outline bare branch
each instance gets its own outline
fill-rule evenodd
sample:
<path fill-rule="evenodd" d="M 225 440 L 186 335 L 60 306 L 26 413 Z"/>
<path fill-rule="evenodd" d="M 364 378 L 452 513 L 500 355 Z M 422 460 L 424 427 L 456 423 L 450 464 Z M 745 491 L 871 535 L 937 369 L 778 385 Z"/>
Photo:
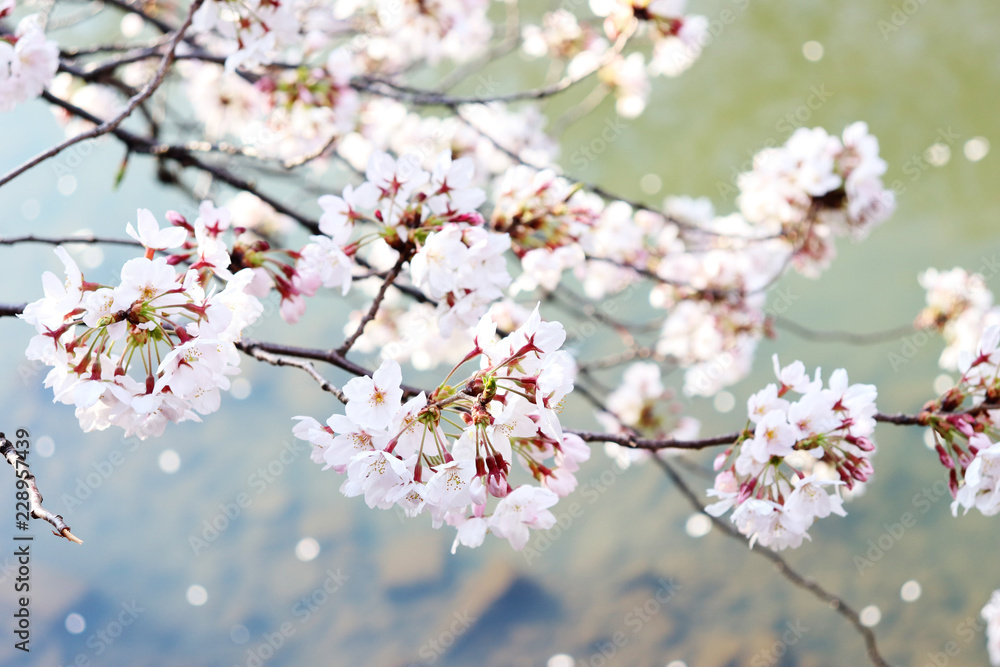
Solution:
<path fill-rule="evenodd" d="M 697 450 L 720 445 L 733 444 L 743 433 L 735 432 L 723 434 L 702 439 L 686 441 L 667 438 L 659 439 L 641 438 L 626 434 L 614 434 L 568 429 L 563 430 L 576 435 L 586 442 L 609 442 L 635 449 L 655 450 L 668 449 L 678 449 Z"/>
<path fill-rule="evenodd" d="M 807 340 L 826 342 L 839 342 L 851 345 L 872 345 L 896 340 L 908 334 L 922 330 L 915 327 L 911 324 L 895 327 L 891 329 L 866 334 L 835 330 L 816 330 L 797 323 L 781 316 L 775 316 L 773 322 L 780 328 L 785 329 L 794 335 Z"/>
<path fill-rule="evenodd" d="M 342 403 L 347 404 L 347 399 L 341 390 L 324 378 L 315 368 L 311 362 L 271 353 L 259 348 L 251 348 L 243 352 L 254 358 L 276 366 L 288 366 L 302 369 L 318 382 L 322 390 L 330 392 Z"/>
<path fill-rule="evenodd" d="M 847 619 L 863 637 L 866 645 L 868 657 L 876 667 L 889 667 L 889 663 L 880 655 L 874 631 L 862 624 L 859 614 L 840 597 L 828 591 L 813 580 L 796 572 L 780 554 L 757 543 L 750 547 L 752 551 L 773 562 L 777 571 L 784 577 L 797 587 L 808 591 L 821 600 L 829 604 L 830 608 Z M 744 543 L 748 539 L 726 522 L 707 513 L 697 496 L 668 462 L 658 457 L 653 457 L 656 464 L 665 472 L 681 493 L 697 511 L 709 517 L 713 524 L 729 537 Z"/>
<path fill-rule="evenodd" d="M 57 532 L 53 531 L 53 534 L 79 544 L 84 543 L 72 533 L 70 527 L 66 524 L 61 515 L 57 515 L 42 507 L 42 496 L 37 487 L 35 477 L 30 471 L 26 462 L 2 432 L 0 432 L 0 453 L 15 470 L 15 475 L 26 483 L 28 487 L 30 510 L 30 514 L 35 518 L 45 520 L 54 526 Z"/>
<path fill-rule="evenodd" d="M 20 243 L 37 243 L 53 245 L 60 245 L 77 243 L 86 244 L 105 244 L 141 247 L 140 242 L 130 238 L 99 237 L 92 235 L 87 235 L 56 237 L 48 237 L 29 234 L 20 236 L 0 237 L 0 245 L 12 245 Z"/>
<path fill-rule="evenodd" d="M 370 322 L 376 317 L 387 290 L 399 274 L 403 266 L 407 260 L 407 255 L 402 253 L 395 264 L 385 277 L 379 290 L 368 311 L 359 323 L 355 330 L 336 351 L 340 355 L 346 355 L 347 353 L 362 334 L 366 326 Z"/>
<path fill-rule="evenodd" d="M 324 350 L 284 345 L 248 339 L 244 339 L 236 343 L 236 347 L 245 353 L 252 356 L 253 351 L 260 350 L 277 354 L 287 357 L 294 357 L 319 361 L 323 361 L 357 376 L 371 376 L 371 371 L 349 360 L 335 350 Z M 400 385 L 405 396 L 413 396 L 423 391 L 423 389 L 404 385 Z"/>
<path fill-rule="evenodd" d="M 59 154 L 66 149 L 84 140 L 95 138 L 114 131 L 138 106 L 152 95 L 162 83 L 174 59 L 176 49 L 190 25 L 194 14 L 205 0 L 194 0 L 182 25 L 174 34 L 154 76 L 139 93 L 130 99 L 124 110 L 112 119 L 67 140 L 43 152 L 19 166 L 0 178 L 1 187 L 26 171 Z"/>

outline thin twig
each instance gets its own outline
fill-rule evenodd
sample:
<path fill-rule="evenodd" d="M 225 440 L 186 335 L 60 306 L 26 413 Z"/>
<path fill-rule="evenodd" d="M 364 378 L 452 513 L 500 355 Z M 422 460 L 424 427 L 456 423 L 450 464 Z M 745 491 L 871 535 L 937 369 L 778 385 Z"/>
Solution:
<path fill-rule="evenodd" d="M 403 266 L 407 260 L 407 254 L 400 254 L 395 264 L 385 277 L 368 311 L 361 320 L 355 330 L 344 342 L 337 350 L 337 353 L 342 356 L 347 354 L 350 349 L 362 334 L 366 326 L 370 322 L 376 317 L 387 290 L 399 274 Z"/>
<path fill-rule="evenodd" d="M 566 76 L 553 84 L 534 89 L 487 97 L 474 96 L 468 97 L 454 96 L 435 91 L 414 89 L 391 81 L 369 77 L 359 77 L 351 82 L 351 86 L 357 90 L 395 99 L 410 104 L 426 106 L 441 106 L 450 108 L 470 104 L 484 104 L 496 102 L 506 103 L 529 100 L 539 100 L 554 96 L 569 89 L 594 75 L 622 51 L 638 25 L 637 21 L 632 21 L 626 30 L 621 33 L 616 41 L 591 69 L 579 76 Z"/>
<path fill-rule="evenodd" d="M 696 440 L 678 440 L 670 438 L 639 438 L 626 434 L 615 434 L 569 429 L 564 429 L 565 431 L 576 435 L 586 442 L 611 442 L 626 447 L 649 450 L 676 449 L 697 450 L 719 445 L 732 444 L 741 436 L 741 432 L 733 432 Z"/>
<path fill-rule="evenodd" d="M 321 350 L 284 345 L 244 338 L 243 340 L 236 343 L 236 347 L 245 353 L 250 354 L 255 350 L 261 350 L 285 356 L 325 362 L 357 376 L 372 376 L 371 371 L 349 360 L 335 350 Z M 414 396 L 425 390 L 405 385 L 400 385 L 405 396 Z"/>
<path fill-rule="evenodd" d="M 311 362 L 271 353 L 259 348 L 252 348 L 243 351 L 255 359 L 277 366 L 287 366 L 300 368 L 316 380 L 322 390 L 330 392 L 342 403 L 347 404 L 347 399 L 343 392 L 323 377 L 315 368 Z"/>
<path fill-rule="evenodd" d="M 796 586 L 810 592 L 816 597 L 830 605 L 833 610 L 847 619 L 864 638 L 868 656 L 875 667 L 889 667 L 889 663 L 879 653 L 874 632 L 862 623 L 859 614 L 840 597 L 828 591 L 813 580 L 805 577 L 794 570 L 782 556 L 770 549 L 757 543 L 752 546 L 751 550 L 774 563 L 778 572 Z M 729 537 L 746 544 L 746 538 L 726 522 L 707 513 L 697 496 L 668 462 L 658 457 L 653 457 L 654 461 L 667 475 L 692 506 L 699 512 L 709 517 L 713 524 Z"/>
<path fill-rule="evenodd" d="M 821 330 L 813 329 L 797 323 L 781 316 L 774 316 L 773 321 L 778 327 L 786 330 L 795 335 L 807 340 L 827 342 L 839 342 L 852 345 L 873 345 L 896 340 L 908 334 L 920 331 L 911 324 L 903 325 L 886 330 L 864 334 L 837 330 Z"/>
<path fill-rule="evenodd" d="M 22 313 L 27 304 L 23 303 L 21 304 L 0 304 L 0 318 L 5 316 L 9 317 L 16 316 Z"/>
<path fill-rule="evenodd" d="M 59 154 L 66 149 L 84 140 L 95 138 L 114 131 L 136 108 L 153 94 L 162 83 L 170 66 L 173 62 L 175 51 L 192 21 L 194 14 L 205 0 L 194 0 L 183 23 L 170 42 L 168 50 L 164 55 L 154 76 L 139 93 L 130 99 L 124 110 L 112 119 L 77 135 L 37 155 L 0 178 L 1 187 L 26 171 Z"/>
<path fill-rule="evenodd" d="M 0 237 L 0 245 L 12 245 L 20 243 L 37 243 L 53 245 L 58 245 L 78 243 L 87 244 L 104 244 L 134 246 L 141 246 L 140 242 L 130 238 L 101 237 L 90 235 L 86 235 L 59 237 L 46 237 L 29 234 L 20 236 Z"/>
<path fill-rule="evenodd" d="M 54 526 L 57 532 L 53 531 L 53 534 L 79 544 L 84 543 L 73 534 L 61 515 L 57 515 L 42 507 L 42 496 L 37 487 L 35 476 L 31 472 L 26 462 L 8 439 L 0 431 L 0 455 L 14 468 L 16 477 L 25 482 L 28 488 L 30 513 L 34 518 L 45 520 Z"/>

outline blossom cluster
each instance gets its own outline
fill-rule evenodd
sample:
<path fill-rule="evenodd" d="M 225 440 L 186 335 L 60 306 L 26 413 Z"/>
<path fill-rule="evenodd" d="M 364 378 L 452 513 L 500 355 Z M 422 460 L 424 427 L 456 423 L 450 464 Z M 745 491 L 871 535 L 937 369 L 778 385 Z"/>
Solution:
<path fill-rule="evenodd" d="M 54 77 L 59 65 L 59 51 L 57 43 L 46 38 L 40 24 L 40 16 L 32 15 L 22 19 L 13 35 L 0 35 L 0 112 L 12 110 L 16 106 L 36 97 L 47 87 Z M 13 0 L 0 3 L 0 20 L 10 14 L 14 7 Z"/>
<path fill-rule="evenodd" d="M 800 546 L 814 520 L 831 514 L 846 515 L 838 488 L 842 485 L 849 489 L 869 479 L 873 471 L 871 459 L 876 447 L 873 441 L 876 389 L 873 385 L 849 384 L 846 371 L 839 369 L 832 373 L 827 387 L 823 388 L 819 368 L 812 379 L 806 374 L 804 364 L 798 361 L 781 368 L 775 355 L 774 366 L 780 384 L 771 383 L 748 399 L 749 425 L 736 444 L 717 457 L 714 468 L 718 471 L 714 486 L 707 493 L 720 499 L 706 508 L 711 515 L 719 516 L 732 509 L 731 519 L 741 533 L 749 537 L 751 546 L 756 542 L 778 550 Z M 787 399 L 789 391 L 801 395 L 794 402 Z"/>
<path fill-rule="evenodd" d="M 675 239 L 661 246 L 662 258 L 656 262 L 656 274 L 661 280 L 651 294 L 652 306 L 668 310 L 657 344 L 659 354 L 669 355 L 685 368 L 684 391 L 690 395 L 709 396 L 745 377 L 752 365 L 758 342 L 767 332 L 765 309 L 768 288 L 782 272 L 787 254 L 787 244 L 782 238 L 758 239 L 758 232 L 738 214 L 714 218 L 710 202 L 703 202 L 699 214 L 709 216 L 699 227 L 708 233 L 701 239 L 681 243 Z M 694 202 L 672 202 L 675 208 L 690 211 Z M 668 252 L 672 245 L 681 252 Z"/>
<path fill-rule="evenodd" d="M 168 260 L 172 265 L 188 261 L 191 269 L 199 272 L 203 283 L 215 275 L 227 280 L 235 273 L 245 269 L 251 269 L 252 279 L 245 290 L 256 298 L 264 298 L 274 289 L 280 296 L 280 314 L 284 320 L 294 324 L 305 310 L 305 300 L 295 284 L 298 278 L 295 267 L 301 253 L 287 249 L 273 248 L 267 239 L 268 231 L 265 221 L 268 212 L 274 213 L 257 198 L 251 196 L 234 199 L 237 224 L 233 224 L 234 207 L 217 207 L 210 201 L 203 201 L 199 207 L 199 215 L 192 224 L 182 215 L 172 211 L 167 213 L 168 220 L 175 226 L 186 231 L 187 235 Z M 145 244 L 150 242 L 137 234 L 136 238 Z M 225 239 L 231 235 L 231 242 Z"/>
<path fill-rule="evenodd" d="M 180 272 L 168 258 L 155 252 L 180 246 L 187 241 L 188 230 L 179 226 L 160 228 L 149 210 L 138 211 L 138 230 L 129 223 L 127 231 L 147 249 L 144 256 L 127 261 L 122 267 L 118 286 L 103 285 L 86 281 L 76 263 L 61 246 L 55 249 L 65 268 L 65 281 L 48 272 L 43 275 L 44 297 L 26 306 L 21 317 L 38 331 L 29 344 L 26 355 L 51 367 L 44 384 L 54 390 L 54 400 L 76 406 L 76 415 L 84 432 L 116 425 L 141 438 L 160 435 L 169 421 L 195 420 L 220 408 L 220 392 L 229 389 L 229 377 L 239 372 L 239 353 L 235 346 L 244 328 L 258 318 L 263 306 L 248 290 L 254 275 L 249 268 L 230 274 L 228 254 L 223 250 L 210 252 L 203 246 L 196 263 Z M 210 286 L 213 275 L 226 283 L 221 291 Z"/>
<path fill-rule="evenodd" d="M 568 77 L 580 78 L 599 66 L 600 81 L 615 94 L 617 114 L 627 118 L 637 117 L 645 110 L 650 90 L 649 76 L 677 76 L 689 68 L 698 58 L 707 35 L 708 21 L 705 16 L 685 14 L 686 0 L 653 1 L 591 0 L 590 7 L 600 21 L 600 28 L 585 22 L 581 23 L 570 11 L 560 9 L 544 14 L 540 25 L 531 24 L 524 26 L 522 49 L 529 57 L 547 57 L 550 61 L 565 62 Z M 652 46 L 652 55 L 648 66 L 643 51 L 635 51 L 626 55 L 611 50 L 611 42 L 632 31 L 646 39 Z"/>
<path fill-rule="evenodd" d="M 626 369 L 619 387 L 609 394 L 605 402 L 608 411 L 597 412 L 596 417 L 607 433 L 618 434 L 639 433 L 647 437 L 659 437 L 681 440 L 694 440 L 699 436 L 700 422 L 691 416 L 684 415 L 670 419 L 682 410 L 682 405 L 672 402 L 676 395 L 672 389 L 665 387 L 659 365 L 652 362 L 636 362 Z M 624 469 L 635 463 L 644 462 L 652 456 L 652 451 L 621 446 L 610 442 L 605 444 L 605 453 Z M 660 455 L 668 455 L 672 450 L 660 450 Z"/>
<path fill-rule="evenodd" d="M 358 377 L 344 385 L 345 414 L 333 414 L 324 425 L 311 417 L 299 416 L 294 435 L 313 444 L 312 460 L 347 476 L 340 491 L 349 497 L 364 495 L 369 507 L 387 509 L 398 505 L 408 517 L 429 513 L 435 528 L 447 524 L 458 529 L 455 545 L 480 546 L 488 532 L 506 539 L 519 551 L 527 543 L 530 529 L 548 529 L 556 521 L 549 508 L 576 487 L 575 471 L 589 456 L 589 449 L 579 437 L 563 432 L 558 413 L 562 399 L 571 391 L 575 366 L 568 354 L 559 350 L 566 336 L 561 324 L 541 321 L 537 306 L 525 324 L 498 341 L 495 322 L 486 315 L 476 326 L 473 347 L 430 396 L 420 391 L 404 403 L 400 367 L 394 360 L 385 360 L 371 377 Z M 454 385 L 449 385 L 459 368 L 478 358 L 480 369 Z M 516 463 L 539 484 L 518 483 L 512 466 Z"/>
<path fill-rule="evenodd" d="M 738 204 L 746 220 L 774 233 L 780 233 L 794 246 L 793 265 L 803 274 L 814 277 L 827 267 L 835 254 L 834 238 L 842 235 L 860 240 L 891 214 L 895 206 L 894 192 L 884 188 L 881 178 L 887 165 L 879 155 L 878 140 L 869 133 L 866 123 L 858 122 L 846 127 L 841 138 L 831 136 L 822 128 L 798 128 L 782 146 L 763 150 L 754 157 L 753 170 L 740 175 Z"/>
<path fill-rule="evenodd" d="M 952 371 L 958 370 L 961 351 L 974 349 L 987 326 L 1000 324 L 1000 308 L 994 306 L 992 293 L 986 286 L 983 276 L 977 273 L 971 274 L 959 267 L 946 271 L 929 268 L 919 275 L 919 283 L 926 291 L 927 306 L 920 312 L 914 324 L 917 329 L 932 328 L 940 332 L 946 344 L 938 362 L 941 368 Z"/>
<path fill-rule="evenodd" d="M 511 282 L 503 256 L 510 246 L 510 236 L 486 230 L 477 208 L 486 199 L 483 190 L 471 186 L 474 165 L 468 157 L 453 161 L 448 151 L 440 155 L 431 173 L 421 168 L 417 156 L 403 156 L 397 160 L 385 153 L 373 154 L 366 172 L 367 181 L 356 188 L 347 185 L 341 196 L 325 195 L 318 201 L 325 212 L 320 220 L 321 235 L 312 236 L 312 242 L 303 248 L 297 267 L 296 287 L 309 296 L 321 286 L 339 288 L 344 295 L 351 289 L 358 250 L 378 241 L 378 248 L 401 260 L 409 259 L 409 273 L 413 283 L 438 303 L 439 329 L 447 338 L 455 326 L 472 327 Z M 352 240 L 360 222 L 375 228 Z"/>
<path fill-rule="evenodd" d="M 242 3 L 206 0 L 194 15 L 192 23 L 192 32 L 213 35 L 218 49 L 226 55 L 226 70 L 231 72 L 240 67 L 250 67 L 274 61 L 287 47 L 295 43 L 299 37 L 300 27 L 293 2 L 282 3 L 269 0 L 254 0 Z"/>
<path fill-rule="evenodd" d="M 959 354 L 957 365 L 962 374 L 956 384 L 937 399 L 924 406 L 921 422 L 929 427 L 934 448 L 942 465 L 948 472 L 949 488 L 954 499 L 951 508 L 955 516 L 961 506 L 966 514 L 972 508 L 978 509 L 983 515 L 990 516 L 1000 513 L 1000 416 L 996 409 L 1000 402 L 1000 325 L 991 325 L 983 332 L 974 354 L 968 348 Z"/>

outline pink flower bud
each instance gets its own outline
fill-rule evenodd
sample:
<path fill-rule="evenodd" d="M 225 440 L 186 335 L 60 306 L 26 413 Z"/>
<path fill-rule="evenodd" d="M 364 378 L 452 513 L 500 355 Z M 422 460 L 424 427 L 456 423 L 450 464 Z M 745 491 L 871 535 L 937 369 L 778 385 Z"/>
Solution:
<path fill-rule="evenodd" d="M 935 445 L 936 450 L 939 455 L 939 459 L 942 465 L 949 469 L 954 469 L 954 463 L 952 458 L 940 443 Z"/>

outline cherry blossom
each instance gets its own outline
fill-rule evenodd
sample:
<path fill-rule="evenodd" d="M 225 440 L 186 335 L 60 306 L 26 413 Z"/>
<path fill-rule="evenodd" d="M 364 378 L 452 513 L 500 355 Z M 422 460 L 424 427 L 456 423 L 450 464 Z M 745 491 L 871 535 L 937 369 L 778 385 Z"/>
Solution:
<path fill-rule="evenodd" d="M 720 499 L 708 506 L 707 511 L 715 517 L 733 509 L 732 519 L 741 533 L 762 544 L 777 549 L 800 546 L 814 520 L 834 514 L 845 516 L 840 486 L 849 490 L 869 479 L 873 471 L 870 459 L 876 448 L 870 437 L 873 433 L 876 391 L 874 385 L 848 384 L 846 371 L 839 369 L 832 374 L 827 387 L 823 388 L 819 370 L 810 381 L 801 361 L 782 368 L 775 356 L 773 369 L 782 386 L 770 384 L 748 399 L 748 425 L 736 444 L 715 460 L 717 473 L 714 487 L 707 494 Z M 801 395 L 795 402 L 787 398 L 793 391 Z"/>
<path fill-rule="evenodd" d="M 302 415 L 292 434 L 313 444 L 313 460 L 348 476 L 341 489 L 346 496 L 364 495 L 369 506 L 384 509 L 399 505 L 407 517 L 428 513 L 435 528 L 446 523 L 459 529 L 455 545 L 478 546 L 488 533 L 507 539 L 516 550 L 525 547 L 531 529 L 548 529 L 555 519 L 548 509 L 577 486 L 574 474 L 589 457 L 589 447 L 576 435 L 564 433 L 558 415 L 559 404 L 572 389 L 575 365 L 567 354 L 559 350 L 566 337 L 561 324 L 542 321 L 537 305 L 520 326 L 500 340 L 495 339 L 496 322 L 488 315 L 481 318 L 470 338 L 476 342 L 431 395 L 418 394 L 402 405 L 401 366 L 394 360 L 386 358 L 372 375 L 353 378 L 343 388 L 346 415 L 332 415 L 325 425 Z M 479 364 L 464 380 L 450 385 L 460 368 L 478 358 Z M 515 462 L 538 484 L 514 484 Z"/>
<path fill-rule="evenodd" d="M 27 355 L 52 367 L 44 383 L 53 389 L 56 401 L 76 405 L 76 414 L 84 430 L 103 429 L 114 424 L 142 438 L 161 434 L 169 421 L 199 420 L 198 415 L 215 412 L 220 406 L 220 392 L 229 389 L 229 377 L 239 372 L 239 355 L 234 346 L 244 328 L 255 321 L 262 311 L 261 303 L 245 292 L 253 276 L 248 268 L 232 276 L 227 270 L 220 278 L 230 277 L 223 290 L 205 290 L 213 272 L 201 275 L 195 266 L 180 274 L 165 256 L 151 257 L 158 246 L 177 246 L 183 227 L 160 230 L 150 212 L 139 210 L 139 230 L 128 228 L 147 248 L 147 256 L 131 259 L 122 266 L 119 285 L 109 286 L 86 282 L 77 266 L 62 248 L 55 249 L 67 271 L 66 287 L 56 287 L 56 278 L 48 273 L 43 280 L 46 296 L 27 307 L 21 317 L 36 327 L 37 334 L 28 347 Z"/>
<path fill-rule="evenodd" d="M 49 85 L 55 75 L 59 65 L 59 48 L 55 41 L 46 39 L 40 26 L 40 19 L 38 15 L 30 15 L 21 20 L 12 39 L 8 37 L 0 37 L 0 112 L 12 110 L 16 106 L 36 97 Z"/>

